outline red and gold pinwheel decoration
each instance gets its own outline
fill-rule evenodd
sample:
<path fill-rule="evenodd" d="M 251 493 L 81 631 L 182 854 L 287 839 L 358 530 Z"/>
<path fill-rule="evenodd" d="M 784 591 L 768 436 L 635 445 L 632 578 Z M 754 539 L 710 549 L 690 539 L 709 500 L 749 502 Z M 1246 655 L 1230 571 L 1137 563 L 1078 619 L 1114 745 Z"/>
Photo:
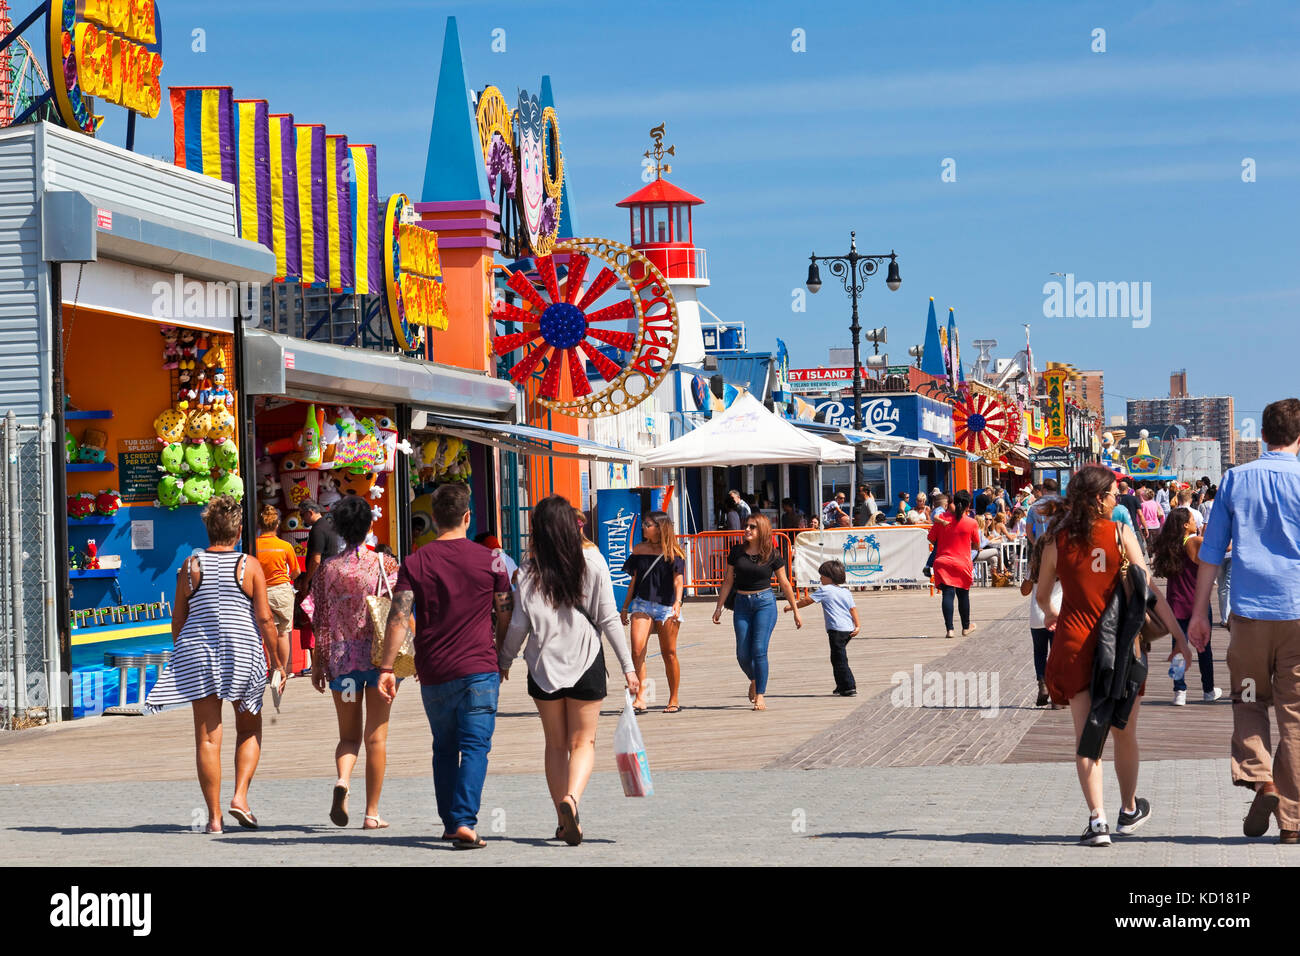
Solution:
<path fill-rule="evenodd" d="M 508 287 L 524 301 L 524 307 L 500 302 L 493 311 L 495 320 L 518 323 L 523 330 L 494 337 L 492 350 L 501 357 L 522 348 L 525 354 L 509 371 L 510 378 L 519 385 L 543 367 L 538 393 L 541 404 L 572 416 L 593 418 L 630 409 L 646 398 L 664 378 L 675 356 L 678 336 L 677 307 L 665 279 L 654 265 L 630 247 L 606 239 L 571 239 L 557 244 L 551 254 L 535 257 L 537 280 L 532 281 L 521 272 L 509 273 Z M 592 389 L 585 363 L 589 360 L 605 384 L 598 390 Z M 613 346 L 626 357 L 622 365 L 598 349 L 601 344 Z M 561 398 L 561 377 L 567 367 L 571 398 Z M 611 290 L 622 298 L 602 308 L 594 307 Z M 593 258 L 605 265 L 586 283 Z M 567 275 L 560 279 L 556 262 L 567 263 Z M 621 323 L 623 327 L 609 327 L 608 323 Z"/>
<path fill-rule="evenodd" d="M 973 454 L 977 454 L 990 461 L 995 461 L 1019 436 L 1019 411 L 1014 405 L 1003 399 L 964 390 L 952 403 L 956 445 Z"/>

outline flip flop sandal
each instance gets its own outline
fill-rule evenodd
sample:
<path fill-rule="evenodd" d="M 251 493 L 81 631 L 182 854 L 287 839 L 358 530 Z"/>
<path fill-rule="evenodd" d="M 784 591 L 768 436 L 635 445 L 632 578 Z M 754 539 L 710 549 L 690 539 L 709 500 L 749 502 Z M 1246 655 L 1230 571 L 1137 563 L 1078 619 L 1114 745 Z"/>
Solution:
<path fill-rule="evenodd" d="M 648 709 L 644 707 L 639 708 L 635 707 L 633 709 L 635 715 L 643 715 L 647 713 Z"/>
<path fill-rule="evenodd" d="M 487 846 L 486 841 L 479 837 L 472 841 L 460 838 L 456 838 L 453 843 L 453 849 L 458 850 L 469 850 L 483 848 Z"/>
<path fill-rule="evenodd" d="M 667 714 L 672 714 L 680 712 L 681 708 L 680 705 L 670 705 L 665 708 L 664 713 Z"/>
<path fill-rule="evenodd" d="M 374 830 L 386 828 L 389 826 L 388 822 L 383 820 L 377 816 L 365 815 L 363 822 L 363 829 Z M 366 826 L 371 820 L 375 821 L 375 826 Z"/>
<path fill-rule="evenodd" d="M 258 829 L 258 822 L 255 816 L 250 811 L 231 806 L 228 812 L 234 817 L 241 827 L 254 830 Z"/>
<path fill-rule="evenodd" d="M 224 829 L 209 822 L 206 826 L 203 832 L 209 834 L 219 835 L 223 833 Z"/>
<path fill-rule="evenodd" d="M 331 822 L 340 827 L 345 827 L 349 821 L 349 817 L 347 809 L 347 800 L 350 790 L 346 787 L 335 785 L 333 789 L 333 800 L 331 810 L 329 815 Z"/>
<path fill-rule="evenodd" d="M 576 809 L 576 800 L 572 794 L 567 794 L 569 798 L 575 800 L 571 806 L 568 802 L 561 802 L 559 809 L 560 816 L 562 821 L 561 836 L 565 843 L 571 846 L 576 846 L 581 844 L 583 836 L 579 826 L 580 818 Z"/>

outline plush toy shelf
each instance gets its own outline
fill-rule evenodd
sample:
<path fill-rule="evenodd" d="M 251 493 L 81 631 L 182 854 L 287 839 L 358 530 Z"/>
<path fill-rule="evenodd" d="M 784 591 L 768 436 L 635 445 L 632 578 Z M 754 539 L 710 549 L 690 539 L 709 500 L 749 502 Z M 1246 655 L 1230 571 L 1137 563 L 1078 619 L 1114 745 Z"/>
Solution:
<path fill-rule="evenodd" d="M 82 525 L 112 525 L 116 523 L 114 517 L 102 515 L 91 515 L 80 519 L 73 517 L 68 517 L 68 523 L 69 527 L 76 527 Z"/>
<path fill-rule="evenodd" d="M 115 465 L 110 462 L 104 462 L 102 463 L 70 463 L 66 465 L 66 470 L 70 472 L 111 471 L 115 470 Z"/>
<path fill-rule="evenodd" d="M 103 420 L 115 418 L 112 410 L 88 410 L 86 411 L 65 411 L 64 416 L 64 420 Z"/>
<path fill-rule="evenodd" d="M 119 569 L 73 569 L 69 571 L 69 578 L 73 580 L 82 579 L 101 579 L 114 578 L 118 577 Z"/>

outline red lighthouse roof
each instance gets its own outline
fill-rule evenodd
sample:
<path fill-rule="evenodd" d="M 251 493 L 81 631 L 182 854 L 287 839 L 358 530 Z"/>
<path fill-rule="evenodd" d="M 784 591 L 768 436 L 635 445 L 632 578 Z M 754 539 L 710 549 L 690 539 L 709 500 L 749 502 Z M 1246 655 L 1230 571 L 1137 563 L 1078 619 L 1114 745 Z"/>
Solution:
<path fill-rule="evenodd" d="M 670 204 L 674 203 L 690 205 L 704 204 L 703 200 L 678 187 L 665 179 L 660 178 L 653 181 L 638 191 L 617 203 L 616 207 L 627 207 L 648 204 Z"/>

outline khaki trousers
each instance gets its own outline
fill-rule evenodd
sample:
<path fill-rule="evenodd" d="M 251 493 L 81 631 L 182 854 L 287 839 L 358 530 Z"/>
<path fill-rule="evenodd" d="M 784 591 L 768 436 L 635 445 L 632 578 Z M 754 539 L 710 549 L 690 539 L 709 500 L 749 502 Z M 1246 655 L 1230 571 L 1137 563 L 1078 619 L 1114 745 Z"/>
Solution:
<path fill-rule="evenodd" d="M 1226 654 L 1232 689 L 1234 728 L 1231 747 L 1231 771 L 1234 784 L 1242 786 L 1273 781 L 1279 794 L 1278 821 L 1283 829 L 1300 830 L 1300 620 L 1255 620 L 1231 614 L 1231 640 Z M 1270 703 L 1274 708 L 1279 740 L 1276 755 L 1272 754 L 1269 714 Z"/>

